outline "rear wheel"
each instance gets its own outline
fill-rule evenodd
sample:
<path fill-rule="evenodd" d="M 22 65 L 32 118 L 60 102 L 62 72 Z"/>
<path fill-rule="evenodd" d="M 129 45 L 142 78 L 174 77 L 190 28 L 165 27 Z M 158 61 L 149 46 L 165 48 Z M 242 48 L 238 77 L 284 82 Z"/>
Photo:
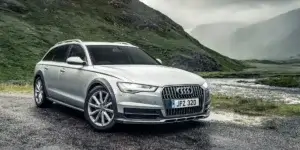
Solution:
<path fill-rule="evenodd" d="M 84 114 L 86 119 L 93 128 L 99 131 L 106 131 L 111 129 L 115 124 L 115 109 L 113 98 L 108 90 L 105 87 L 99 86 L 94 87 L 89 93 L 85 102 L 84 110 Z"/>
<path fill-rule="evenodd" d="M 48 100 L 45 92 L 45 88 L 44 83 L 41 77 L 39 77 L 35 80 L 34 91 L 34 99 L 37 107 L 43 108 L 45 107 L 49 107 L 52 103 L 52 102 Z"/>

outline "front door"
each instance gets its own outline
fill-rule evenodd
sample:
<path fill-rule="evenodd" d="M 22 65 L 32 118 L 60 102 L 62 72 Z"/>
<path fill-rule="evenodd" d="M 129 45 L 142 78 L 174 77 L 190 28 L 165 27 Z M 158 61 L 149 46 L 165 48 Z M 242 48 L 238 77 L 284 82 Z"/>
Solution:
<path fill-rule="evenodd" d="M 71 64 L 65 63 L 63 67 L 61 68 L 61 72 L 59 77 L 59 81 L 61 89 L 65 96 L 65 103 L 72 105 L 76 107 L 83 108 L 85 97 L 84 93 L 86 89 L 84 88 L 87 83 L 86 81 L 87 79 L 86 78 L 89 73 L 90 72 L 84 71 L 85 65 L 81 65 Z M 77 44 L 72 44 L 71 48 L 67 57 L 67 58 L 72 57 L 80 57 L 82 60 L 87 61 L 86 55 L 84 50 L 81 46 Z"/>

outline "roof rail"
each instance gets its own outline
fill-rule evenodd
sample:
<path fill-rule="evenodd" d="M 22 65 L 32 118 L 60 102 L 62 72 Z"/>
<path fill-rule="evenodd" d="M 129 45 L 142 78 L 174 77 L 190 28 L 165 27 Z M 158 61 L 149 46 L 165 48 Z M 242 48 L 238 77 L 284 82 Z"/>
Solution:
<path fill-rule="evenodd" d="M 79 39 L 71 39 L 67 40 L 61 41 L 55 44 L 56 45 L 66 43 L 72 42 L 76 42 L 80 43 L 83 42 Z"/>
<path fill-rule="evenodd" d="M 133 45 L 131 43 L 125 42 L 113 42 L 116 43 L 128 45 Z"/>

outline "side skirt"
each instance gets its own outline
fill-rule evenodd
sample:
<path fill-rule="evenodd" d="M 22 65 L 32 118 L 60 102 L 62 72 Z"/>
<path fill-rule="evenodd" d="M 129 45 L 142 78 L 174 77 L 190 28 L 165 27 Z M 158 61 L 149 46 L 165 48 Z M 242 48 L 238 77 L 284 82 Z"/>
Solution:
<path fill-rule="evenodd" d="M 70 105 L 60 101 L 54 99 L 49 97 L 47 97 L 49 100 L 55 103 L 68 107 L 79 111 L 84 112 L 84 110 L 80 108 Z"/>

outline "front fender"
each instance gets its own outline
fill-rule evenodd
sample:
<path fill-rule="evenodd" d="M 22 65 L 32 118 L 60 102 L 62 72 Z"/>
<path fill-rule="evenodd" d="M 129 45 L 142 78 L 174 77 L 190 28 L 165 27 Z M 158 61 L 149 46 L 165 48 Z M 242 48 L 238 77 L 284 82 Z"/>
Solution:
<path fill-rule="evenodd" d="M 106 87 L 109 91 L 110 93 L 111 91 L 113 95 L 114 93 L 112 87 L 108 81 L 106 79 L 102 78 L 97 78 L 93 80 L 92 80 L 89 84 L 87 88 L 86 95 L 88 94 L 89 90 L 91 90 L 91 89 L 94 85 L 99 84 L 102 86 Z"/>
<path fill-rule="evenodd" d="M 86 97 L 85 101 L 87 101 L 87 96 L 90 90 L 92 90 L 93 87 L 95 87 L 95 85 L 100 85 L 106 88 L 109 92 L 112 98 L 113 105 L 115 106 L 114 109 L 115 112 L 117 112 L 118 108 L 117 110 L 117 106 L 115 94 L 114 90 L 110 82 L 109 83 L 106 79 L 102 78 L 97 78 L 93 80 L 92 80 L 90 84 L 89 84 L 87 89 L 89 89 L 86 92 Z"/>

